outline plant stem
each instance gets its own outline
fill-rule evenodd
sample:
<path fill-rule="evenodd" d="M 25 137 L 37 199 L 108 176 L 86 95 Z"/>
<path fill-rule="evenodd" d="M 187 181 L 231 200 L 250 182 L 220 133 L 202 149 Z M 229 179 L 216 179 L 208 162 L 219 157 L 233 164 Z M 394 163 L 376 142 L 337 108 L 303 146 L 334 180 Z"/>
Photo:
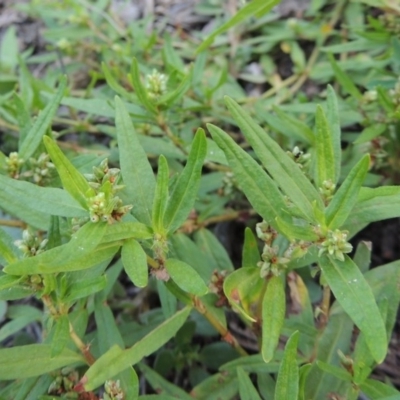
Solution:
<path fill-rule="evenodd" d="M 89 345 L 84 343 L 81 339 L 76 333 L 71 323 L 69 323 L 69 329 L 70 337 L 81 352 L 84 357 L 88 363 L 90 365 L 94 364 L 96 360 L 89 350 L 90 346 Z"/>
<path fill-rule="evenodd" d="M 223 340 L 232 346 L 239 354 L 243 356 L 247 356 L 248 354 L 245 349 L 241 346 L 237 340 L 223 324 L 211 313 L 207 309 L 203 302 L 197 297 L 192 296 L 193 304 L 197 311 L 205 317 L 208 321 L 218 332 L 222 336 Z"/>

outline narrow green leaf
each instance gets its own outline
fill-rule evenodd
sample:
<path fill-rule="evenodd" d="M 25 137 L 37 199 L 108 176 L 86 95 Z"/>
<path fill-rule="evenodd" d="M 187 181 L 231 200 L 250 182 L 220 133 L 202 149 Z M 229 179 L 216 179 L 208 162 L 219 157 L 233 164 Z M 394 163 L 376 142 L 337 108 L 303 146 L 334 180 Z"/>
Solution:
<path fill-rule="evenodd" d="M 251 229 L 248 227 L 246 227 L 245 232 L 245 236 L 242 255 L 242 267 L 255 267 L 261 258 L 257 240 Z"/>
<path fill-rule="evenodd" d="M 342 152 L 341 145 L 341 132 L 339 112 L 336 94 L 332 86 L 328 85 L 327 90 L 327 96 L 326 113 L 327 121 L 330 132 L 333 147 L 334 163 L 335 167 L 334 168 L 335 172 L 334 175 L 336 180 L 334 183 L 338 182 L 340 176 L 341 164 L 341 156 Z"/>
<path fill-rule="evenodd" d="M 172 317 L 176 312 L 178 308 L 178 297 L 171 293 L 171 291 L 166 287 L 165 282 L 160 280 L 156 280 L 157 286 L 157 292 L 160 300 L 161 306 L 165 319 Z M 171 284 L 171 281 L 167 282 Z"/>
<path fill-rule="evenodd" d="M 153 204 L 152 216 L 153 228 L 155 232 L 162 233 L 164 232 L 163 220 L 168 200 L 169 192 L 168 193 L 169 174 L 169 170 L 167 160 L 162 154 L 159 158 L 158 165 L 157 180 Z"/>
<path fill-rule="evenodd" d="M 299 395 L 298 400 L 306 400 L 305 393 L 305 387 L 307 383 L 307 377 L 312 367 L 312 365 L 308 363 L 303 365 L 299 368 Z"/>
<path fill-rule="evenodd" d="M 68 315 L 61 315 L 55 322 L 54 334 L 52 338 L 51 345 L 51 358 L 58 357 L 66 346 L 70 338 L 69 331 L 69 322 Z"/>
<path fill-rule="evenodd" d="M 292 221 L 280 219 L 281 218 L 276 218 L 276 223 L 278 227 L 279 232 L 286 236 L 290 240 L 298 239 L 303 240 L 314 242 L 314 241 L 318 240 L 318 236 L 315 232 L 312 225 L 308 224 L 299 224 L 301 225 L 296 224 Z"/>
<path fill-rule="evenodd" d="M 243 400 L 261 400 L 261 398 L 256 389 L 253 385 L 251 380 L 249 377 L 241 367 L 238 367 L 237 370 L 238 379 L 239 383 L 239 391 L 240 399 Z"/>
<path fill-rule="evenodd" d="M 137 241 L 133 239 L 127 239 L 122 247 L 121 254 L 122 261 L 125 271 L 131 280 L 135 285 L 139 287 L 143 287 L 147 286 L 148 280 L 148 275 L 147 256 L 141 245 Z"/>
<path fill-rule="evenodd" d="M 146 89 L 142 83 L 140 76 L 139 64 L 136 58 L 133 58 L 132 61 L 130 78 L 136 94 L 140 102 L 146 109 L 152 113 L 156 113 L 156 108 L 149 98 Z"/>
<path fill-rule="evenodd" d="M 390 385 L 374 379 L 368 379 L 360 385 L 360 388 L 365 395 L 372 400 L 398 400 L 400 397 L 400 393 L 397 389 Z"/>
<path fill-rule="evenodd" d="M 188 73 L 176 88 L 172 91 L 167 93 L 160 98 L 156 103 L 160 105 L 169 108 L 180 99 L 182 98 L 185 93 L 189 90 L 191 84 L 192 74 L 192 68 L 191 68 Z"/>
<path fill-rule="evenodd" d="M 9 348 L 0 349 L 0 358 L 2 361 L 0 364 L 0 380 L 22 379 L 44 374 L 71 364 L 80 363 L 84 365 L 85 361 L 82 356 L 66 348 L 65 347 L 57 357 L 51 358 L 51 346 L 42 344 L 31 344 L 33 345 L 20 346 Z"/>
<path fill-rule="evenodd" d="M 108 379 L 110 379 L 124 369 L 139 362 L 144 357 L 148 356 L 157 350 L 172 338 L 185 322 L 191 310 L 190 306 L 185 308 L 178 312 L 172 317 L 164 322 L 129 349 L 123 350 L 117 346 L 113 346 L 110 350 L 100 357 L 88 370 L 82 380 L 86 391 L 94 390 Z"/>
<path fill-rule="evenodd" d="M 38 274 L 42 273 L 46 274 L 54 272 L 63 272 L 80 270 L 85 269 L 104 261 L 115 254 L 119 247 L 118 245 L 108 244 L 98 247 L 96 246 L 100 243 L 105 230 L 106 223 L 100 223 L 98 224 L 86 223 L 67 244 L 46 251 L 36 256 L 23 259 L 9 265 L 3 270 L 9 274 L 18 275 Z"/>
<path fill-rule="evenodd" d="M 265 362 L 268 362 L 272 360 L 279 341 L 280 336 L 284 321 L 286 305 L 285 294 L 285 290 L 282 278 L 279 276 L 272 276 L 268 281 L 266 291 L 263 298 L 262 305 L 262 356 Z"/>
<path fill-rule="evenodd" d="M 20 331 L 28 325 L 36 320 L 40 320 L 41 316 L 40 314 L 38 317 L 37 313 L 33 313 L 35 314 L 29 315 L 25 314 L 17 317 L 6 323 L 0 328 L 0 342 L 1 342 L 11 336 Z"/>
<path fill-rule="evenodd" d="M 343 225 L 350 214 L 357 201 L 358 195 L 368 170 L 370 161 L 369 155 L 367 154 L 355 165 L 333 197 L 326 210 L 326 222 L 328 227 L 332 230 L 339 228 Z"/>
<path fill-rule="evenodd" d="M 384 187 L 372 188 L 361 188 L 356 202 L 345 224 L 344 228 L 350 231 L 352 236 L 371 222 L 377 221 L 390 218 L 395 218 L 400 216 L 400 186 L 382 186 Z"/>
<path fill-rule="evenodd" d="M 52 160 L 55 165 L 63 186 L 69 193 L 84 209 L 88 210 L 87 195 L 93 191 L 88 182 L 78 170 L 73 165 L 62 152 L 57 145 L 51 138 L 44 136 L 43 140 L 47 150 Z"/>
<path fill-rule="evenodd" d="M 320 195 L 298 166 L 274 140 L 234 101 L 228 97 L 225 97 L 226 104 L 233 117 L 257 155 L 261 162 L 278 185 L 298 208 L 307 220 L 314 221 L 314 207 L 316 206 L 322 210 L 323 204 Z"/>
<path fill-rule="evenodd" d="M 178 386 L 170 382 L 164 378 L 155 371 L 143 363 L 140 363 L 139 367 L 144 376 L 151 386 L 156 393 L 158 393 L 164 400 L 164 396 L 171 396 L 175 399 L 186 400 L 193 400 L 193 398 L 182 389 Z"/>
<path fill-rule="evenodd" d="M 106 287 L 107 283 L 107 279 L 105 275 L 97 277 L 86 279 L 81 279 L 83 280 L 74 283 L 67 293 L 63 300 L 66 304 L 67 303 L 73 302 L 81 298 L 85 298 L 102 290 Z"/>
<path fill-rule="evenodd" d="M 200 276 L 190 265 L 177 259 L 170 258 L 166 261 L 165 266 L 169 275 L 180 288 L 190 293 L 198 296 L 202 296 L 207 293 L 208 289 L 202 278 Z"/>
<path fill-rule="evenodd" d="M 173 232 L 181 226 L 186 219 L 194 204 L 196 198 L 201 176 L 202 167 L 207 149 L 207 145 L 204 132 L 201 128 L 197 130 L 185 167 L 179 176 L 170 197 L 164 217 L 164 226 L 169 232 Z"/>
<path fill-rule="evenodd" d="M 86 209 L 81 207 L 81 205 L 72 198 L 68 192 L 58 188 L 42 187 L 31 183 L 10 178 L 4 175 L 0 175 L 0 186 L 2 189 L 0 196 L 1 205 L 7 202 L 12 203 L 19 203 L 18 199 L 22 199 L 26 207 L 25 200 L 27 196 L 31 199 L 29 207 L 33 210 L 51 215 L 56 215 L 66 217 L 83 217 L 88 216 Z"/>
<path fill-rule="evenodd" d="M 369 142 L 381 135 L 387 130 L 387 125 L 383 123 L 376 123 L 374 124 L 369 126 L 364 129 L 353 143 L 355 144 L 359 144 Z"/>
<path fill-rule="evenodd" d="M 362 241 L 358 243 L 355 254 L 354 255 L 353 260 L 363 274 L 366 273 L 369 269 L 371 263 L 372 243 L 366 241 Z"/>
<path fill-rule="evenodd" d="M 191 396 L 196 399 L 216 400 L 227 399 L 233 399 L 237 395 L 238 389 L 238 380 L 234 372 L 230 373 L 223 372 L 214 374 L 203 380 L 191 390 Z"/>
<path fill-rule="evenodd" d="M 102 70 L 107 83 L 110 87 L 115 92 L 123 97 L 127 99 L 134 100 L 134 97 L 132 93 L 130 93 L 119 84 L 114 77 L 108 68 L 108 67 L 105 62 L 102 62 L 101 65 Z"/>
<path fill-rule="evenodd" d="M 277 379 L 274 400 L 297 400 L 299 391 L 299 370 L 296 357 L 297 355 L 297 346 L 299 334 L 297 330 L 291 336 L 286 344 L 283 358 Z"/>
<path fill-rule="evenodd" d="M 121 172 L 129 200 L 134 206 L 131 213 L 141 222 L 151 226 L 151 207 L 154 195 L 155 187 L 155 179 L 153 171 L 146 154 L 140 144 L 129 115 L 123 102 L 117 97 L 115 98 L 116 116 L 116 124 L 120 157 Z"/>
<path fill-rule="evenodd" d="M 0 229 L 0 261 L 3 265 L 8 264 L 10 264 L 16 261 L 17 261 L 19 252 L 16 246 L 15 246 L 13 238 L 6 233 L 3 229 Z"/>
<path fill-rule="evenodd" d="M 316 158 L 314 179 L 317 187 L 322 188 L 325 181 L 330 181 L 334 184 L 337 180 L 335 173 L 335 158 L 332 134 L 326 117 L 322 107 L 318 104 L 316 111 L 316 116 L 315 139 L 314 145 Z"/>
<path fill-rule="evenodd" d="M 360 100 L 362 99 L 362 95 L 356 86 L 347 74 L 340 68 L 332 54 L 328 54 L 328 57 L 332 67 L 334 73 L 337 79 L 345 91 L 356 99 Z"/>
<path fill-rule="evenodd" d="M 234 269 L 231 259 L 225 248 L 214 234 L 208 229 L 203 228 L 196 231 L 194 235 L 194 240 L 197 245 L 200 249 L 202 253 L 203 257 L 199 260 L 202 265 L 202 270 L 207 270 L 207 280 L 211 274 L 208 273 L 207 268 L 204 267 L 204 256 L 209 255 L 210 263 L 212 266 L 212 271 L 216 270 L 223 271 L 233 271 Z M 190 258 L 189 260 L 182 260 L 190 263 Z M 195 255 L 192 253 L 191 258 Z M 195 268 L 199 273 L 198 268 Z"/>
<path fill-rule="evenodd" d="M 27 134 L 20 147 L 18 152 L 20 157 L 25 160 L 28 160 L 34 153 L 40 144 L 45 133 L 51 123 L 52 119 L 55 114 L 57 110 L 62 97 L 63 97 L 64 93 L 67 83 L 66 77 L 62 77 L 60 81 L 59 87 L 57 92 L 47 105 L 44 110 L 40 113 L 29 132 Z"/>
<path fill-rule="evenodd" d="M 257 15 L 264 14 L 270 11 L 273 7 L 279 3 L 279 0 L 254 0 L 247 4 L 232 17 L 231 19 L 215 30 L 211 34 L 197 49 L 196 52 L 197 54 L 209 47 L 217 36 L 231 28 L 239 23 L 252 16 Z"/>
<path fill-rule="evenodd" d="M 350 382 L 352 381 L 352 377 L 348 371 L 347 371 L 343 368 L 332 365 L 331 365 L 320 360 L 317 360 L 316 363 L 319 368 L 324 371 L 336 377 L 341 380 Z"/>
<path fill-rule="evenodd" d="M 280 121 L 279 126 L 274 126 L 274 129 L 278 128 L 278 131 L 284 130 L 291 133 L 294 135 L 299 137 L 308 144 L 313 144 L 315 140 L 314 134 L 311 128 L 305 123 L 299 119 L 287 114 L 281 110 L 277 107 L 273 107 L 273 109 Z M 267 124 L 269 120 L 269 115 L 265 115 L 266 118 Z"/>
<path fill-rule="evenodd" d="M 257 318 L 256 311 L 257 310 L 264 286 L 264 280 L 260 278 L 260 269 L 257 267 L 248 267 L 246 268 L 241 268 L 234 271 L 225 278 L 223 287 L 225 295 L 233 308 L 241 314 L 241 316 L 252 322 L 256 322 Z"/>
<path fill-rule="evenodd" d="M 3 290 L 11 288 L 16 285 L 21 281 L 22 277 L 20 276 L 16 276 L 4 274 L 0 276 L 0 291 Z"/>
<path fill-rule="evenodd" d="M 102 240 L 102 243 L 106 243 L 128 239 L 132 238 L 136 239 L 141 240 L 149 239 L 153 237 L 153 233 L 152 229 L 145 225 L 141 223 L 137 222 L 121 222 L 108 225 L 106 231 Z"/>
<path fill-rule="evenodd" d="M 386 329 L 379 310 L 370 287 L 362 274 L 354 262 L 347 255 L 344 262 L 339 261 L 326 256 L 320 258 L 320 265 L 324 275 L 329 285 L 337 300 L 353 321 L 363 333 L 369 349 L 374 359 L 379 363 L 383 361 L 387 351 L 387 346 Z"/>
<path fill-rule="evenodd" d="M 275 220 L 278 215 L 283 219 L 285 215 L 290 214 L 284 198 L 276 184 L 256 161 L 230 138 L 224 131 L 214 125 L 208 124 L 207 126 L 213 138 L 218 145 L 224 152 L 234 173 L 236 178 L 240 183 L 240 187 L 256 211 L 273 227 L 277 230 L 277 225 Z"/>

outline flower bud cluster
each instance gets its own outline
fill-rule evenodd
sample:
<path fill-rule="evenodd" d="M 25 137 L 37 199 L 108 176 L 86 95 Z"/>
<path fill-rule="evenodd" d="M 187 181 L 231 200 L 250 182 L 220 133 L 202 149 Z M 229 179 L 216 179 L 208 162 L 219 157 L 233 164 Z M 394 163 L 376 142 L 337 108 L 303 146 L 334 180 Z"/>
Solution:
<path fill-rule="evenodd" d="M 47 153 L 43 153 L 36 159 L 31 157 L 28 162 L 28 170 L 22 173 L 21 177 L 31 181 L 36 184 L 41 186 L 45 186 L 52 177 L 52 173 L 55 169 L 55 165 L 50 161 L 50 157 Z"/>
<path fill-rule="evenodd" d="M 86 174 L 85 176 L 93 190 L 90 196 L 88 196 L 87 201 L 90 213 L 90 218 L 92 222 L 105 221 L 111 223 L 115 220 L 120 220 L 132 207 L 132 205 L 124 205 L 121 199 L 115 194 L 125 186 L 118 184 L 120 177 L 120 170 L 116 168 L 109 168 L 107 158 L 101 162 L 100 167 L 93 167 L 93 174 Z"/>
<path fill-rule="evenodd" d="M 166 75 L 160 73 L 154 69 L 150 75 L 149 73 L 146 77 L 145 86 L 147 90 L 148 97 L 151 99 L 159 99 L 162 95 L 166 93 L 167 87 L 167 83 L 168 79 Z"/>
<path fill-rule="evenodd" d="M 116 381 L 110 380 L 105 382 L 104 386 L 105 392 L 102 400 L 123 400 L 125 399 L 125 395 L 120 385 L 120 381 L 118 380 Z"/>
<path fill-rule="evenodd" d="M 307 154 L 300 150 L 298 146 L 295 146 L 292 151 L 287 151 L 287 153 L 296 163 L 301 169 L 308 170 L 310 163 L 311 158 L 311 154 L 307 153 Z"/>
<path fill-rule="evenodd" d="M 222 179 L 222 183 L 223 185 L 221 189 L 223 195 L 228 195 L 232 194 L 235 188 L 238 187 L 238 184 L 233 172 L 226 172 L 223 178 Z"/>
<path fill-rule="evenodd" d="M 46 239 L 42 240 L 37 236 L 28 230 L 24 230 L 22 233 L 22 239 L 14 242 L 16 246 L 20 249 L 25 257 L 30 257 L 34 256 L 43 252 L 47 244 L 48 240 Z"/>
<path fill-rule="evenodd" d="M 330 180 L 325 180 L 327 181 L 323 181 L 322 185 L 319 189 L 321 196 L 325 203 L 328 204 L 329 202 L 332 198 L 334 194 L 336 187 L 336 185 Z"/>
<path fill-rule="evenodd" d="M 346 231 L 341 231 L 337 229 L 333 231 L 328 231 L 325 240 L 320 244 L 319 255 L 320 256 L 324 254 L 328 254 L 337 260 L 344 261 L 344 254 L 351 252 L 353 247 L 347 240 L 348 232 Z"/>
<path fill-rule="evenodd" d="M 16 152 L 11 152 L 8 157 L 5 158 L 5 165 L 7 173 L 9 176 L 15 179 L 19 178 L 21 168 L 24 162 L 25 161 L 21 158 L 20 158 L 18 153 Z"/>
<path fill-rule="evenodd" d="M 64 367 L 59 373 L 59 374 L 50 385 L 48 389 L 48 393 L 54 395 L 62 394 L 66 395 L 66 398 L 77 398 L 72 396 L 77 393 L 73 391 L 74 385 L 78 382 L 79 378 L 78 372 L 73 369 L 69 367 Z"/>
<path fill-rule="evenodd" d="M 273 229 L 270 226 L 266 221 L 262 221 L 256 225 L 256 231 L 258 238 L 264 241 L 265 243 L 262 254 L 261 255 L 262 261 L 258 262 L 257 265 L 260 269 L 260 277 L 264 278 L 271 274 L 279 276 L 283 270 L 287 267 L 287 263 L 291 260 L 284 256 L 279 256 L 279 247 L 271 245 L 273 241 L 277 236 L 277 232 Z"/>

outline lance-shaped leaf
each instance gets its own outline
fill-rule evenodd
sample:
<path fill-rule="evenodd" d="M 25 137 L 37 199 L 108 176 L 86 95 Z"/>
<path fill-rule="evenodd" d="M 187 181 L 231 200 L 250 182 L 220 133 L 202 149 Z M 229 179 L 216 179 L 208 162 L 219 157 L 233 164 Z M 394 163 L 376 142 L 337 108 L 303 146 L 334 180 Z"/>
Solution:
<path fill-rule="evenodd" d="M 84 209 L 88 210 L 87 195 L 93 191 L 88 182 L 78 170 L 73 165 L 63 153 L 57 145 L 51 138 L 44 136 L 43 140 L 47 150 L 56 168 L 61 180 L 63 186 L 70 194 Z"/>
<path fill-rule="evenodd" d="M 167 108 L 171 107 L 171 105 L 179 100 L 187 91 L 190 87 L 192 76 L 192 67 L 189 72 L 176 88 L 172 91 L 165 94 L 157 101 L 157 105 L 158 104 L 162 106 L 166 106 Z"/>
<path fill-rule="evenodd" d="M 208 290 L 206 285 L 200 275 L 188 264 L 177 259 L 170 258 L 166 261 L 165 266 L 169 275 L 180 288 L 189 293 L 199 296 L 205 295 Z"/>
<path fill-rule="evenodd" d="M 193 397 L 187 393 L 182 389 L 176 385 L 170 382 L 161 375 L 143 363 L 139 363 L 139 367 L 147 381 L 154 390 L 158 393 L 160 398 L 168 400 L 168 399 L 193 400 Z"/>
<path fill-rule="evenodd" d="M 237 370 L 238 379 L 239 383 L 239 389 L 240 399 L 243 400 L 261 400 L 261 398 L 248 375 L 241 367 L 238 367 Z"/>
<path fill-rule="evenodd" d="M 264 281 L 260 277 L 260 269 L 256 267 L 239 268 L 228 275 L 224 281 L 223 290 L 232 307 L 242 315 L 243 317 L 252 322 L 256 321 L 258 317 L 255 312 L 257 309 L 262 293 L 264 285 Z"/>
<path fill-rule="evenodd" d="M 130 117 L 121 98 L 115 97 L 116 117 L 116 124 L 120 159 L 121 173 L 129 200 L 133 205 L 132 214 L 141 222 L 151 226 L 151 208 L 155 187 L 155 179 L 153 171 L 145 152 L 140 144 L 138 137 L 135 131 Z"/>
<path fill-rule="evenodd" d="M 139 287 L 143 287 L 147 286 L 148 281 L 148 277 L 147 256 L 141 245 L 137 241 L 133 239 L 129 239 L 125 241 L 122 247 L 121 254 L 122 261 L 126 272 L 129 277 L 134 284 Z"/>
<path fill-rule="evenodd" d="M 340 67 L 336 61 L 332 54 L 328 54 L 328 57 L 332 67 L 334 73 L 338 81 L 346 92 L 355 98 L 355 99 L 360 100 L 362 99 L 362 95 L 359 90 L 351 79 Z"/>
<path fill-rule="evenodd" d="M 326 116 L 331 138 L 333 147 L 334 159 L 335 179 L 334 184 L 338 181 L 340 176 L 341 162 L 341 156 L 342 152 L 341 147 L 341 131 L 339 113 L 337 98 L 334 89 L 329 84 L 327 88 L 327 93 Z"/>
<path fill-rule="evenodd" d="M 51 343 L 51 359 L 60 355 L 70 339 L 69 328 L 69 322 L 68 315 L 62 315 L 55 321 L 54 334 Z"/>
<path fill-rule="evenodd" d="M 257 155 L 261 162 L 278 185 L 298 208 L 306 219 L 310 221 L 314 221 L 314 206 L 323 210 L 323 204 L 320 195 L 298 166 L 274 140 L 235 102 L 228 97 L 225 97 L 225 102 L 233 117 Z"/>
<path fill-rule="evenodd" d="M 273 7 L 279 3 L 279 0 L 254 0 L 247 4 L 240 10 L 228 21 L 224 24 L 215 30 L 198 48 L 195 52 L 199 53 L 209 47 L 217 36 L 231 28 L 237 24 L 254 15 L 262 15 L 270 11 Z"/>
<path fill-rule="evenodd" d="M 0 364 L 0 376 L 1 380 L 23 379 L 44 374 L 68 365 L 79 363 L 84 364 L 85 362 L 82 356 L 66 348 L 56 357 L 51 358 L 51 346 L 42 344 L 31 344 L 33 345 L 18 346 L 11 348 L 0 349 L 0 358 L 2 361 Z"/>
<path fill-rule="evenodd" d="M 354 166 L 330 202 L 326 210 L 326 222 L 328 227 L 333 230 L 341 227 L 345 222 L 357 201 L 358 195 L 361 187 L 363 183 L 369 167 L 369 163 L 370 161 L 368 153 Z"/>
<path fill-rule="evenodd" d="M 321 106 L 318 104 L 316 111 L 315 142 L 314 143 L 315 153 L 316 157 L 314 178 L 317 187 L 322 188 L 325 181 L 329 181 L 333 183 L 337 181 L 335 173 L 335 166 L 333 140 L 330 128 L 328 125 L 327 119 Z"/>
<path fill-rule="evenodd" d="M 107 225 L 106 223 L 98 223 L 94 224 L 89 222 L 82 227 L 72 238 L 67 244 L 48 250 L 34 257 L 25 258 L 9 265 L 3 270 L 9 274 L 20 275 L 43 273 L 79 270 L 88 268 L 99 263 L 108 257 L 108 254 L 114 254 L 118 247 L 111 245 L 104 245 L 104 249 L 100 249 L 96 255 L 95 251 L 103 236 Z M 98 262 L 95 258 L 98 257 Z"/>
<path fill-rule="evenodd" d="M 318 236 L 315 232 L 312 225 L 308 224 L 304 224 L 300 225 L 296 224 L 292 221 L 280 219 L 281 218 L 276 218 L 276 222 L 279 228 L 279 232 L 286 236 L 290 240 L 296 239 L 310 241 L 312 242 L 317 240 Z"/>
<path fill-rule="evenodd" d="M 204 131 L 202 129 L 198 129 L 194 138 L 188 158 L 187 162 L 182 172 L 180 173 L 170 197 L 164 216 L 164 226 L 169 232 L 173 232 L 181 226 L 186 219 L 194 204 L 200 182 L 202 166 L 203 164 L 207 149 L 207 144 Z"/>
<path fill-rule="evenodd" d="M 153 237 L 153 231 L 147 226 L 141 223 L 137 222 L 121 222 L 110 225 L 108 225 L 106 231 L 102 240 L 102 243 L 112 242 L 131 238 L 138 239 L 149 239 Z"/>
<path fill-rule="evenodd" d="M 114 346 L 104 354 L 91 366 L 82 379 L 86 391 L 93 390 L 103 383 L 128 367 L 137 363 L 144 357 L 148 356 L 156 351 L 174 336 L 184 323 L 189 315 L 191 308 L 187 307 L 178 312 L 172 317 L 164 322 L 129 349 L 123 350 L 118 346 Z"/>
<path fill-rule="evenodd" d="M 287 342 L 285 348 L 284 355 L 278 375 L 276 384 L 274 400 L 297 400 L 299 392 L 299 368 L 297 362 L 297 347 L 299 332 L 295 331 L 291 336 Z"/>
<path fill-rule="evenodd" d="M 287 114 L 281 110 L 277 107 L 273 107 L 273 109 L 276 114 L 276 116 L 266 113 L 264 117 L 267 123 L 275 130 L 289 136 L 299 138 L 304 141 L 308 144 L 313 144 L 315 140 L 314 134 L 312 130 L 306 123 L 302 121 L 297 118 Z"/>
<path fill-rule="evenodd" d="M 239 146 L 223 131 L 214 125 L 208 124 L 207 126 L 213 138 L 218 145 L 224 152 L 233 171 L 238 182 L 240 182 L 240 187 L 256 211 L 274 228 L 278 229 L 275 219 L 278 215 L 283 219 L 286 215 L 290 213 L 286 205 L 284 197 L 275 183 L 255 160 Z"/>
<path fill-rule="evenodd" d="M 142 83 L 140 76 L 139 65 L 136 58 L 133 58 L 131 66 L 131 73 L 129 76 L 130 79 L 140 103 L 149 111 L 152 113 L 156 113 L 156 108 L 149 98 L 146 89 Z"/>
<path fill-rule="evenodd" d="M 328 284 L 339 303 L 364 335 L 368 347 L 373 357 L 378 363 L 382 362 L 386 355 L 387 349 L 387 341 L 385 325 L 383 321 L 378 307 L 371 289 L 367 282 L 355 263 L 345 254 L 345 261 L 341 262 L 330 257 L 326 256 L 321 257 L 319 263 Z"/>
<path fill-rule="evenodd" d="M 395 218 L 400 216 L 400 186 L 383 186 L 385 187 L 373 188 L 361 188 L 356 202 L 343 228 L 349 230 L 352 236 L 369 223 L 372 222 L 390 218 Z"/>
<path fill-rule="evenodd" d="M 169 193 L 168 192 L 169 174 L 169 170 L 167 160 L 162 154 L 159 158 L 158 165 L 157 179 L 154 199 L 153 201 L 152 220 L 153 224 L 152 224 L 154 231 L 160 233 L 164 233 L 164 227 L 163 220 L 168 200 Z"/>
<path fill-rule="evenodd" d="M 250 228 L 246 226 L 245 233 L 245 237 L 243 246 L 242 257 L 242 267 L 255 267 L 261 258 L 257 240 L 254 234 Z"/>
<path fill-rule="evenodd" d="M 13 238 L 9 235 L 2 229 L 0 229 L 0 263 L 4 265 L 12 263 L 16 261 L 20 255 L 20 252 L 15 245 Z"/>
<path fill-rule="evenodd" d="M 26 208 L 26 198 L 30 198 L 29 207 L 39 212 L 66 217 L 83 217 L 88 216 L 88 212 L 80 206 L 78 202 L 73 199 L 67 191 L 58 188 L 42 187 L 31 183 L 10 178 L 8 176 L 0 175 L 0 186 L 2 189 L 0 195 L 0 205 L 5 205 L 8 209 L 7 204 L 12 205 L 11 209 L 15 208 L 17 204 L 23 203 Z"/>
<path fill-rule="evenodd" d="M 57 92 L 49 102 L 43 111 L 39 115 L 32 127 L 22 142 L 18 152 L 20 157 L 25 160 L 28 160 L 34 153 L 40 144 L 45 133 L 51 123 L 53 117 L 57 110 L 62 97 L 64 93 L 66 87 L 67 81 L 66 77 L 63 77 L 60 82 L 59 87 Z"/>
<path fill-rule="evenodd" d="M 282 278 L 279 276 L 272 276 L 268 281 L 266 291 L 263 298 L 262 305 L 262 356 L 265 362 L 268 362 L 272 360 L 279 341 L 280 334 L 284 323 L 286 305 L 284 284 Z"/>

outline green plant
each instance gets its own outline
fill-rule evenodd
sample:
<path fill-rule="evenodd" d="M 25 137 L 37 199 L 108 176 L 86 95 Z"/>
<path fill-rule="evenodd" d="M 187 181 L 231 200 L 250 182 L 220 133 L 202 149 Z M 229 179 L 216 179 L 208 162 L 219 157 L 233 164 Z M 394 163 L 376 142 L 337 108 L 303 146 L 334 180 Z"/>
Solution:
<path fill-rule="evenodd" d="M 316 54 L 322 54 L 325 37 L 319 41 L 318 12 L 323 2 L 310 11 L 316 18 L 286 30 L 286 20 L 257 27 L 264 33 L 276 32 L 268 47 L 284 40 L 297 69 L 287 82 L 264 93 L 255 104 L 254 118 L 249 114 L 255 99 L 245 96 L 224 64 L 212 85 L 203 85 L 201 76 L 219 69 L 209 61 L 216 49 L 200 53 L 190 68 L 182 62 L 189 49 L 178 51 L 167 37 L 159 53 L 156 35 L 147 36 L 145 23 L 138 23 L 132 36 L 105 17 L 105 3 L 90 17 L 86 2 L 71 1 L 45 8 L 37 1 L 27 7 L 45 12 L 42 17 L 50 28 L 47 38 L 70 57 L 67 71 L 85 66 L 92 51 L 101 56 L 104 63 L 91 65 L 91 80 L 83 96 L 61 79 L 58 90 L 53 94 L 55 75 L 47 74 L 46 85 L 32 77 L 25 65 L 29 58 L 9 56 L 8 70 L 21 69 L 9 82 L 20 82 L 17 92 L 7 88 L 1 116 L 5 129 L 19 133 L 17 141 L 10 139 L 8 155 L 1 153 L 0 208 L 16 219 L 2 221 L 2 225 L 20 228 L 16 243 L 8 230 L 0 230 L 0 305 L 8 320 L 0 329 L 0 340 L 8 340 L 0 351 L 0 399 L 80 398 L 101 396 L 105 399 L 166 398 L 323 399 L 329 394 L 355 400 L 361 392 L 376 400 L 399 395 L 396 389 L 370 377 L 373 368 L 384 360 L 400 300 L 398 290 L 398 261 L 369 271 L 371 248 L 362 242 L 351 256 L 350 238 L 370 222 L 400 216 L 399 186 L 363 187 L 382 181 L 368 171 L 381 172 L 365 147 L 340 149 L 350 136 L 341 134 L 343 103 L 370 119 L 357 118 L 352 122 L 363 123 L 379 133 L 376 115 L 385 115 L 385 128 L 397 124 L 398 113 L 396 100 L 387 100 L 394 82 L 379 91 L 378 100 L 372 106 L 347 74 L 332 57 L 316 64 L 316 55 L 306 64 L 296 34 L 316 41 Z M 331 65 L 330 75 L 349 97 L 342 101 L 331 86 L 308 105 L 299 93 L 287 109 L 270 106 L 272 94 L 277 104 L 288 100 L 307 76 L 325 83 L 326 77 L 312 75 L 323 64 Z M 237 268 L 210 228 L 213 223 L 247 217 L 242 258 Z M 265 12 L 276 2 L 254 1 L 215 32 L 220 33 L 250 15 Z M 77 150 L 62 138 L 75 131 L 107 139 L 107 145 L 82 142 Z M 240 321 L 256 348 L 249 352 L 232 330 L 231 321 Z M 65 43 L 56 28 L 57 19 L 62 19 L 68 34 L 75 32 L 75 43 Z M 158 395 L 139 395 L 139 374 L 144 377 Z M 37 326 L 43 337 L 40 343 L 22 331 L 28 326 Z M 335 25 L 346 2 L 338 2 L 328 20 Z M 306 117 L 294 118 L 293 109 L 309 105 Z M 242 106 L 228 97 L 223 103 L 221 90 L 235 94 Z M 67 116 L 55 116 L 60 103 L 70 108 Z M 236 68 L 240 68 L 250 55 L 238 53 Z M 48 129 L 52 121 L 63 128 L 57 133 Z M 59 14 L 59 7 L 72 7 L 71 13 Z M 34 299 L 29 306 L 17 301 L 28 298 Z M 397 41 L 385 37 L 384 48 Z M 256 122 L 256 118 L 269 126 L 268 132 Z M 396 57 L 390 58 L 390 67 L 396 68 Z M 30 114 L 43 108 L 36 120 Z M 201 128 L 206 122 L 211 138 Z M 365 133 L 355 140 L 372 139 Z M 88 112 L 83 119 L 74 110 Z M 315 126 L 309 116 L 315 111 Z M 109 35 L 101 34 L 100 23 Z M 176 385 L 166 380 L 173 375 Z M 74 46 L 85 37 L 82 47 Z M 379 32 L 380 24 L 370 23 Z M 5 40 L 13 40 L 12 30 Z M 200 50 L 211 44 L 206 40 Z"/>

